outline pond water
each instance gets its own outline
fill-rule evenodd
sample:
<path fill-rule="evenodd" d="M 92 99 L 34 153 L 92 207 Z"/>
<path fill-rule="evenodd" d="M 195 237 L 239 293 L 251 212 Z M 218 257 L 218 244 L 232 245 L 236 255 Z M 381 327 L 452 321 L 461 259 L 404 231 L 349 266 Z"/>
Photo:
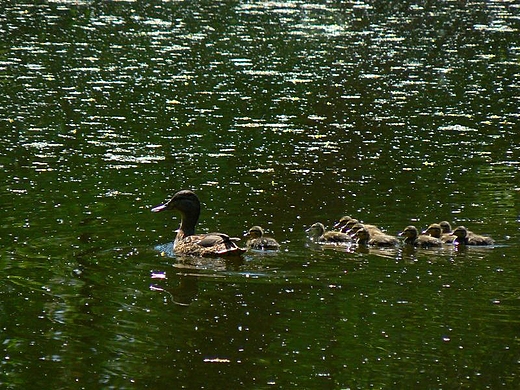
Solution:
<path fill-rule="evenodd" d="M 520 230 L 520 137 L 518 132 L 520 72 L 519 5 L 512 1 L 223 1 L 9 1 L 0 11 L 0 114 L 2 215 L 0 262 L 1 388 L 283 388 L 517 388 L 520 384 Z M 384 250 L 318 246 L 309 243 L 304 230 L 317 220 L 329 227 L 345 213 L 378 225 L 394 235 L 412 223 L 421 229 L 443 219 L 496 239 L 493 247 L 420 249 L 402 247 Z M 239 237 L 253 225 L 260 225 L 283 245 L 278 253 L 249 252 L 239 261 L 179 258 L 171 254 L 171 242 L 180 217 L 149 210 L 181 189 L 193 189 L 203 202 L 198 232 L 223 231 Z"/>

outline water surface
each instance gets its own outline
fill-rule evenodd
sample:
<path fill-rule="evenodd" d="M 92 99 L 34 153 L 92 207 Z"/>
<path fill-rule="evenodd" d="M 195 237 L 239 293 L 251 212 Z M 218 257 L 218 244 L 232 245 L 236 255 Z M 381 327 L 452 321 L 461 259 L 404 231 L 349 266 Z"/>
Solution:
<path fill-rule="evenodd" d="M 491 1 L 422 3 L 385 1 L 350 2 L 252 1 L 202 2 L 149 1 L 135 2 L 52 1 L 8 3 L 0 12 L 0 122 L 2 183 L 1 268 L 2 387 L 9 388 L 160 388 L 287 387 L 320 388 L 516 388 L 519 384 L 519 200 L 518 77 L 519 73 L 518 6 L 512 1 Z M 422 229 L 444 218 L 495 238 L 495 247 L 458 249 L 448 246 L 437 250 L 324 248 L 310 244 L 303 230 L 318 220 L 329 226 L 346 213 L 396 234 L 411 223 Z M 249 253 L 240 261 L 192 261 L 164 253 L 178 225 L 178 216 L 152 214 L 149 209 L 184 187 L 198 192 L 203 205 L 198 231 L 221 230 L 240 237 L 251 225 L 261 225 L 284 245 L 278 254 Z"/>

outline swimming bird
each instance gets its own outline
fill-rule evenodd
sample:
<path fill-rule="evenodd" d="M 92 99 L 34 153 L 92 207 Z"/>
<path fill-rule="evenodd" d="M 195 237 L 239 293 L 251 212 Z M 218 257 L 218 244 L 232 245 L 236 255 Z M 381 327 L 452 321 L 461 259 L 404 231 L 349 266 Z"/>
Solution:
<path fill-rule="evenodd" d="M 465 245 L 494 245 L 494 240 L 490 237 L 484 236 L 473 233 L 469 231 L 463 226 L 459 226 L 453 231 L 453 235 L 457 237 L 453 242 L 454 244 Z"/>
<path fill-rule="evenodd" d="M 439 224 L 441 228 L 441 234 L 440 239 L 445 243 L 453 243 L 455 237 L 452 233 L 452 229 L 451 224 L 447 221 L 440 221 Z"/>
<path fill-rule="evenodd" d="M 327 243 L 344 244 L 352 242 L 352 238 L 348 234 L 340 232 L 332 231 L 326 231 L 325 227 L 322 223 L 318 222 L 310 226 L 306 231 L 309 235 L 312 240 L 317 243 Z"/>
<path fill-rule="evenodd" d="M 430 225 L 429 225 L 427 229 L 421 233 L 440 239 L 442 243 L 452 243 L 453 241 L 456 237 L 450 233 L 444 233 L 442 232 L 443 230 L 440 224 L 435 223 Z"/>
<path fill-rule="evenodd" d="M 197 256 L 203 257 L 240 255 L 246 251 L 245 249 L 238 247 L 235 241 L 240 240 L 237 238 L 232 238 L 226 234 L 222 233 L 217 233 L 195 234 L 195 227 L 198 221 L 200 214 L 200 203 L 199 199 L 195 193 L 189 190 L 183 190 L 178 192 L 167 202 L 151 209 L 152 212 L 159 212 L 167 210 L 179 211 L 181 218 L 181 222 L 173 244 L 174 252 L 178 254 Z"/>
<path fill-rule="evenodd" d="M 356 219 L 352 218 L 345 224 L 341 230 L 341 232 L 346 233 L 353 235 L 356 231 L 351 231 L 352 229 L 355 225 L 360 223 L 360 221 Z M 378 234 L 383 234 L 383 232 L 381 229 L 374 225 L 368 224 L 363 224 L 364 227 L 368 230 L 371 235 Z"/>
<path fill-rule="evenodd" d="M 333 227 L 338 230 L 341 231 L 344 226 L 351 220 L 354 219 L 350 216 L 346 216 L 348 215 L 341 217 L 339 221 L 335 223 Z"/>
<path fill-rule="evenodd" d="M 249 238 L 246 243 L 246 246 L 251 249 L 262 250 L 277 250 L 280 248 L 280 244 L 273 238 L 269 237 L 265 237 L 263 229 L 259 226 L 252 226 L 246 234 Z"/>
<path fill-rule="evenodd" d="M 452 233 L 452 229 L 451 224 L 447 221 L 441 221 L 442 222 L 439 222 L 440 227 L 441 227 L 443 235 L 444 234 L 450 234 Z"/>
<path fill-rule="evenodd" d="M 442 245 L 442 241 L 438 238 L 433 237 L 428 235 L 422 234 L 419 235 L 418 231 L 416 227 L 412 225 L 406 227 L 399 235 L 405 237 L 404 243 L 424 248 L 429 247 L 438 247 Z"/>
<path fill-rule="evenodd" d="M 356 242 L 359 245 L 370 245 L 382 247 L 389 247 L 398 245 L 400 241 L 398 238 L 387 234 L 381 234 L 371 235 L 368 229 L 362 227 L 357 230 L 354 237 L 357 239 Z"/>

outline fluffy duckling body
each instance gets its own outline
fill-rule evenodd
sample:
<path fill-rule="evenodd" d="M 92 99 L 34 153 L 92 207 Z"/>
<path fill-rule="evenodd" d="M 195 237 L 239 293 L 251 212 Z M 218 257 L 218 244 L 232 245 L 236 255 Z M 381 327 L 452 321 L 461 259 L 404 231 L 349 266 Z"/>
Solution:
<path fill-rule="evenodd" d="M 438 247 L 442 245 L 442 241 L 438 238 L 430 236 L 431 235 L 421 234 L 419 236 L 418 230 L 415 226 L 411 225 L 406 227 L 400 235 L 405 237 L 404 243 L 415 246 L 424 248 L 431 247 Z"/>
<path fill-rule="evenodd" d="M 174 252 L 181 255 L 187 255 L 203 257 L 224 256 L 232 256 L 240 255 L 245 252 L 245 249 L 238 247 L 235 242 L 239 240 L 238 238 L 232 238 L 226 234 L 217 232 L 215 233 L 195 234 L 195 227 L 198 221 L 200 214 L 200 201 L 194 192 L 187 190 L 178 191 L 168 202 L 152 208 L 152 212 L 159 212 L 167 210 L 171 210 L 179 212 L 181 216 L 181 222 L 173 244 Z"/>
<path fill-rule="evenodd" d="M 277 250 L 280 248 L 280 244 L 273 238 L 264 236 L 264 230 L 259 226 L 254 226 L 250 228 L 246 235 L 250 237 L 249 238 L 246 243 L 246 245 L 249 249 L 262 250 Z"/>
<path fill-rule="evenodd" d="M 370 245 L 382 247 L 390 247 L 395 246 L 399 244 L 398 238 L 387 234 L 377 234 L 372 237 L 368 229 L 363 227 L 359 229 L 355 232 L 356 243 L 359 245 Z"/>
<path fill-rule="evenodd" d="M 494 245 L 494 240 L 490 237 L 484 236 L 473 233 L 469 231 L 463 226 L 459 226 L 453 231 L 453 235 L 457 238 L 452 242 L 457 245 Z"/>
<path fill-rule="evenodd" d="M 315 242 L 318 243 L 343 244 L 351 243 L 352 239 L 349 235 L 341 232 L 331 231 L 326 231 L 325 227 L 322 223 L 318 222 L 310 226 L 306 231 L 311 239 Z"/>

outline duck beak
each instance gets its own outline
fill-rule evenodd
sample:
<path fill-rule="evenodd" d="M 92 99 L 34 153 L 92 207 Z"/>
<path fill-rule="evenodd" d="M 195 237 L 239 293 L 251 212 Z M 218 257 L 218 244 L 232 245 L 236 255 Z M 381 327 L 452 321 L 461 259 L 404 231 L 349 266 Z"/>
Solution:
<path fill-rule="evenodd" d="M 163 204 L 152 208 L 151 211 L 156 213 L 159 212 L 166 210 L 167 208 L 166 204 Z"/>

